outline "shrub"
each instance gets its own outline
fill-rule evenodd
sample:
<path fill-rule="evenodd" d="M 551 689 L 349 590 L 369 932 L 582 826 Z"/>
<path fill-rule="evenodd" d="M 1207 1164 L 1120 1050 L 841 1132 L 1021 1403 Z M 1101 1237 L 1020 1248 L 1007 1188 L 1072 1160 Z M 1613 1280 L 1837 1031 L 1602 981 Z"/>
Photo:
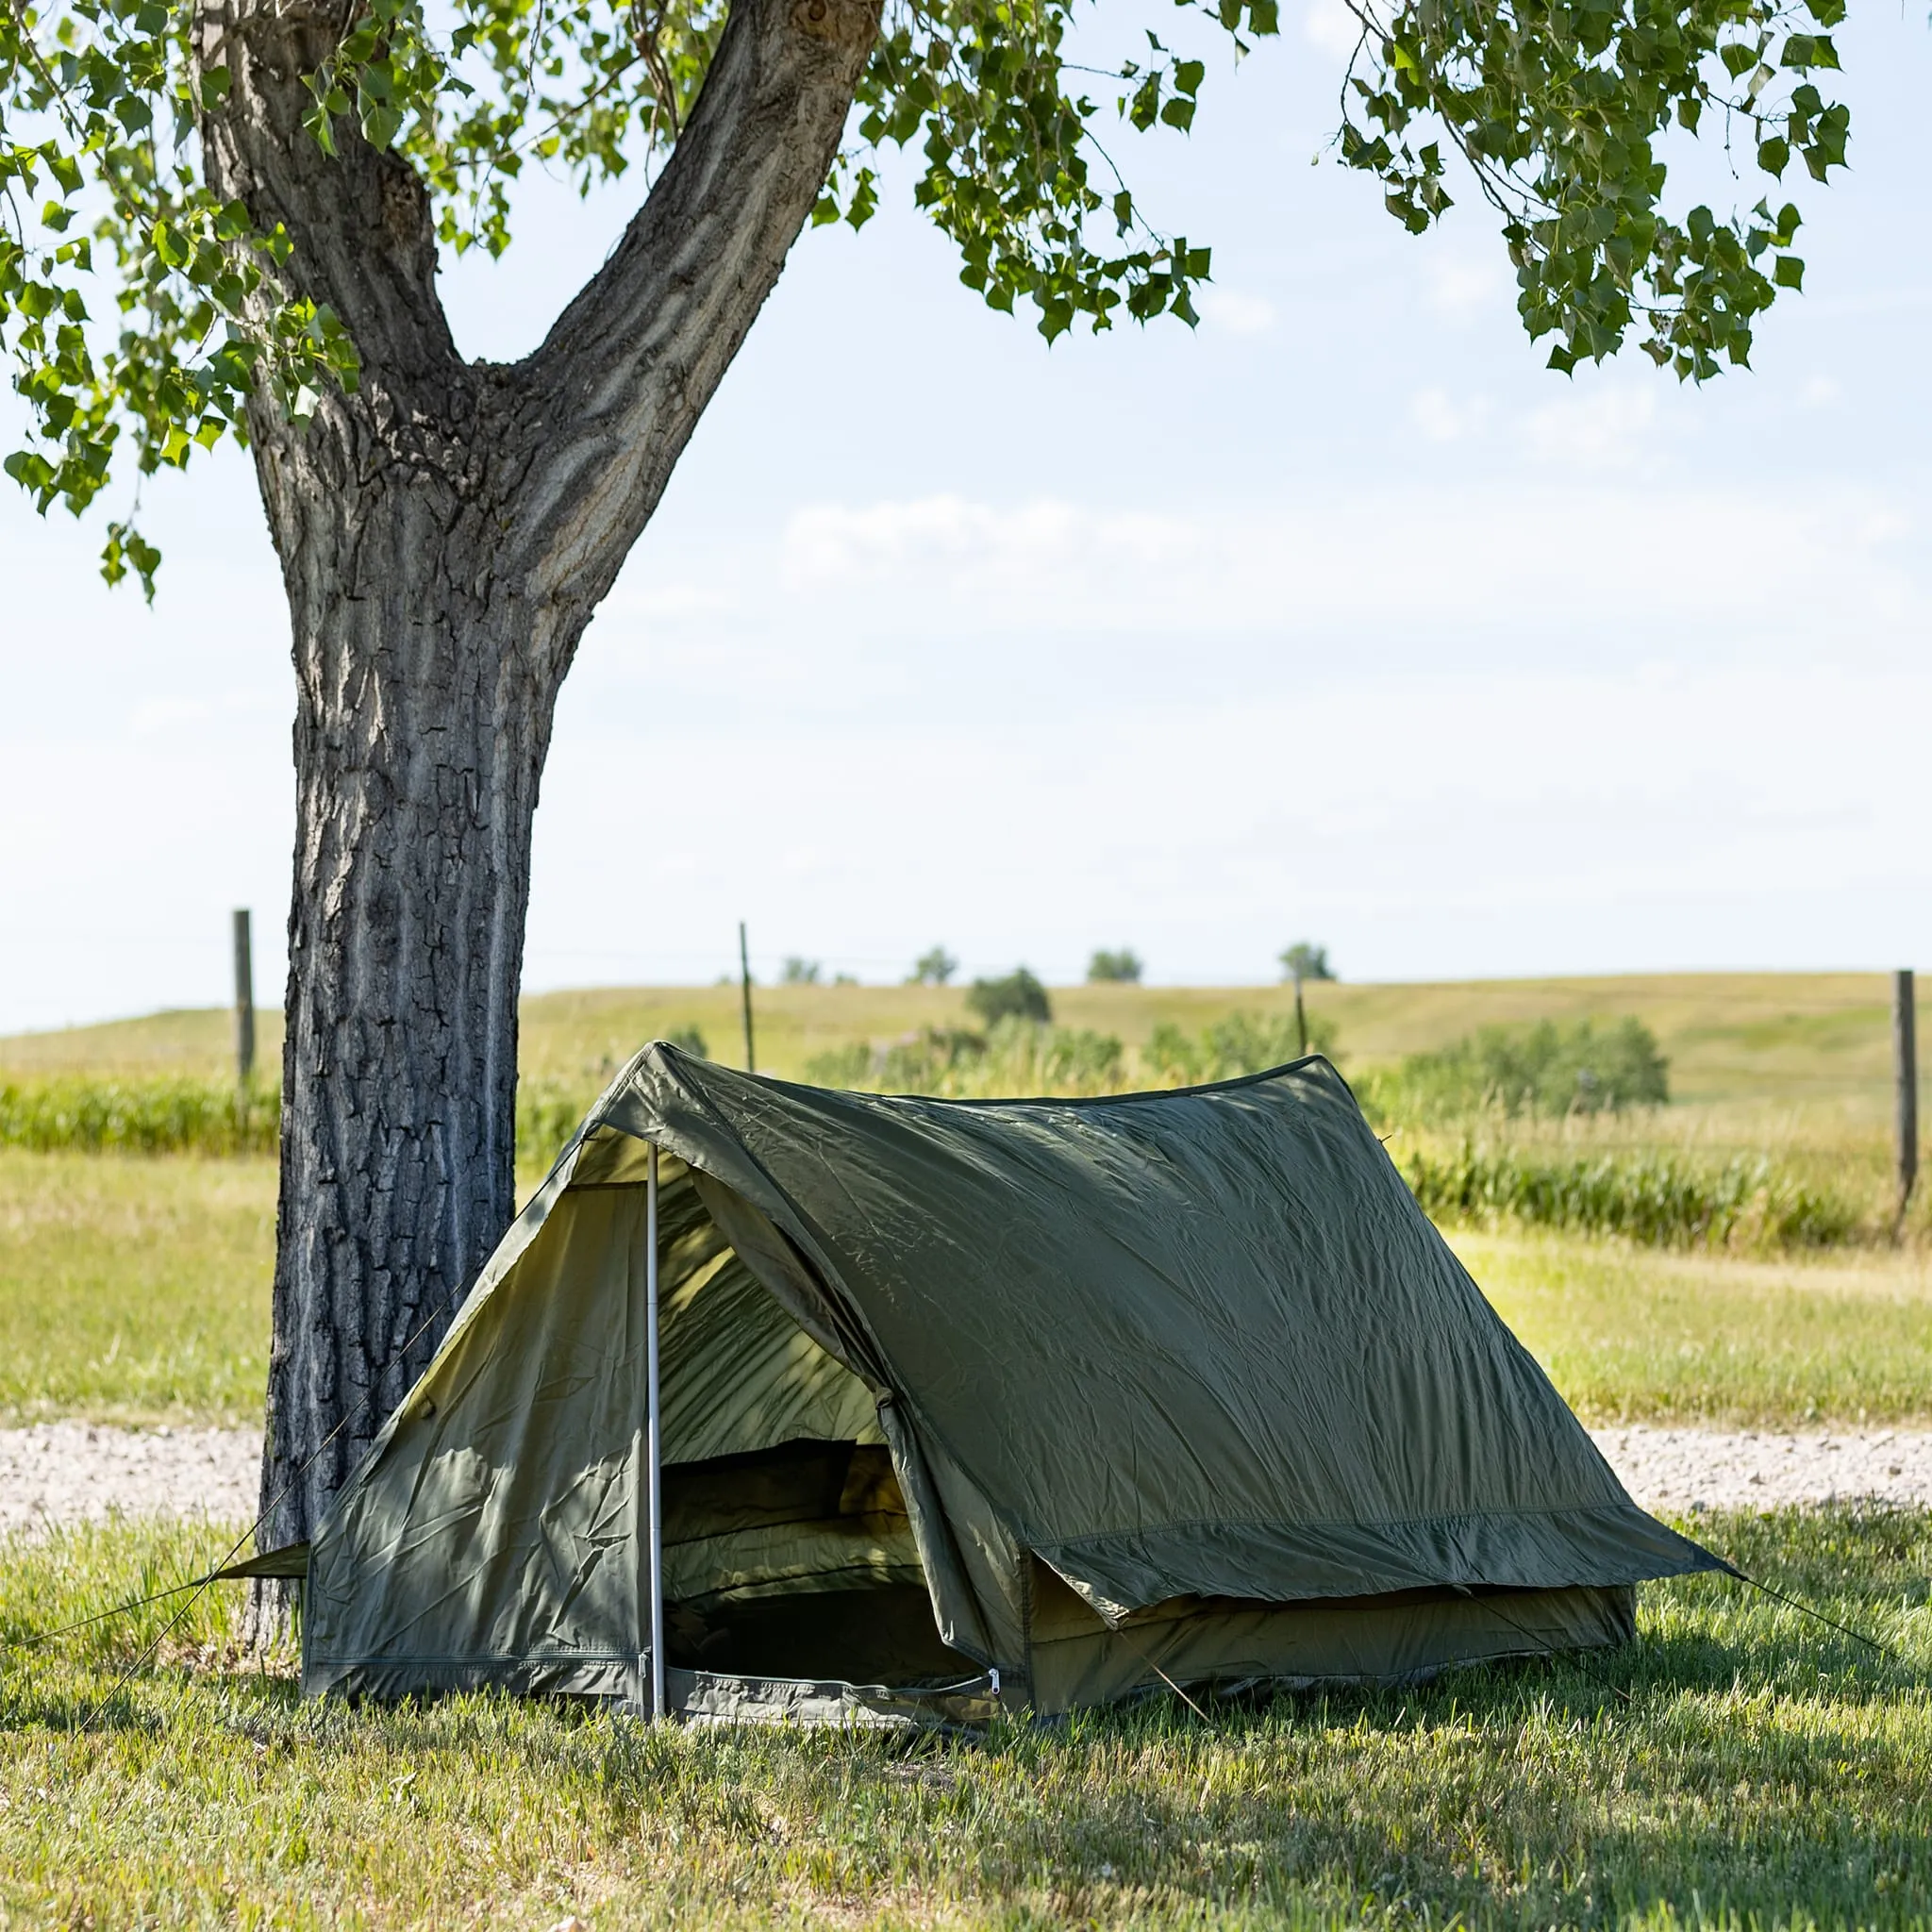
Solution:
<path fill-rule="evenodd" d="M 1030 1096 L 1085 1097 L 1119 1091 L 1124 1083 L 1125 1053 L 1120 1039 L 1092 1030 L 1039 1024 L 1020 1018 L 1007 1018 L 991 1028 L 984 1056 L 968 1069 L 954 1089 L 963 1097 Z"/>
<path fill-rule="evenodd" d="M 709 1058 L 708 1042 L 701 1029 L 693 1024 L 687 1024 L 665 1032 L 662 1038 L 665 1042 L 695 1058 Z"/>
<path fill-rule="evenodd" d="M 1138 955 L 1128 947 L 1115 950 L 1098 949 L 1091 955 L 1086 975 L 1089 983 L 1140 984 L 1143 970 L 1143 963 Z"/>
<path fill-rule="evenodd" d="M 1045 988 L 1024 965 L 1003 978 L 975 980 L 966 997 L 966 1006 L 990 1030 L 1004 1019 L 1016 1018 L 1042 1024 L 1051 1024 L 1052 1008 Z"/>
<path fill-rule="evenodd" d="M 784 985 L 814 985 L 819 983 L 822 972 L 821 962 L 797 956 L 788 956 L 782 963 L 780 978 Z"/>
<path fill-rule="evenodd" d="M 955 1098 L 1086 1096 L 1120 1091 L 1124 1079 L 1127 1055 L 1119 1038 L 1085 1029 L 1060 1028 L 1008 1015 L 984 1035 L 962 1029 L 928 1029 L 880 1048 L 856 1042 L 817 1055 L 808 1063 L 808 1077 L 825 1086 Z"/>
<path fill-rule="evenodd" d="M 1386 1111 L 1425 1119 L 1454 1118 L 1494 1108 L 1507 1114 L 1597 1113 L 1668 1102 L 1667 1064 L 1650 1029 L 1632 1017 L 1604 1027 L 1587 1019 L 1564 1029 L 1547 1021 L 1527 1028 L 1489 1027 L 1441 1051 L 1408 1056 L 1394 1079 L 1377 1084 L 1377 1102 Z"/>
<path fill-rule="evenodd" d="M 1156 1085 L 1192 1086 L 1228 1079 L 1283 1065 L 1301 1057 L 1299 1031 L 1293 1015 L 1268 1016 L 1238 1011 L 1208 1026 L 1197 1037 L 1168 1022 L 1156 1028 L 1142 1056 L 1149 1079 Z M 1321 1015 L 1307 1017 L 1308 1051 L 1332 1054 L 1338 1034 L 1333 1023 Z"/>

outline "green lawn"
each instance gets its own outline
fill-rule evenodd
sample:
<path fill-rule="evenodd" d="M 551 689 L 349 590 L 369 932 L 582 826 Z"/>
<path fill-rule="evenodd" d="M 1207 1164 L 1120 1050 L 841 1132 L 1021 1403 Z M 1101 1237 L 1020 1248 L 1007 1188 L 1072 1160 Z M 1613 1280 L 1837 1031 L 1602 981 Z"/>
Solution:
<path fill-rule="evenodd" d="M 1767 1424 L 1932 1422 L 1932 1260 L 1923 1249 L 1770 1261 L 1672 1254 L 1559 1236 L 1507 1236 L 1458 1230 L 1452 1240 L 1491 1299 L 1586 1418 Z M 265 1373 L 275 1181 L 273 1161 L 0 1153 L 0 1424 L 72 1415 L 124 1424 L 258 1421 Z"/>
<path fill-rule="evenodd" d="M 546 1705 L 471 1699 L 399 1710 L 298 1704 L 288 1681 L 233 1668 L 238 1590 L 208 1596 L 162 1656 L 80 1732 L 119 1662 L 159 1628 L 159 1612 L 11 1659 L 0 1674 L 0 1925 L 554 1925 L 574 1912 L 592 1926 L 830 1925 L 1925 1926 L 1932 1911 L 1932 1518 L 1907 1514 L 1797 1513 L 1699 1520 L 1695 1529 L 1766 1579 L 1883 1637 L 1900 1655 L 1889 1659 L 1730 1582 L 1709 1578 L 1645 1589 L 1638 1645 L 1618 1656 L 1456 1672 L 1422 1690 L 1285 1698 L 1195 1718 L 1171 1699 L 1060 1726 L 909 1743 L 855 1735 L 664 1729 Z M 0 1639 L 14 1638 L 196 1561 L 204 1540 L 120 1528 L 0 1547 Z"/>
<path fill-rule="evenodd" d="M 1932 1424 L 1932 1258 L 1924 1250 L 1767 1260 L 1676 1254 L 1557 1236 L 1506 1236 L 1457 1230 L 1451 1242 L 1500 1314 L 1542 1364 L 1568 1401 L 1590 1422 L 1664 1422 L 1780 1427 L 1838 1424 Z"/>
<path fill-rule="evenodd" d="M 265 1386 L 276 1179 L 274 1160 L 38 1154 L 0 1148 L 0 1423 L 68 1417 L 129 1423 L 258 1422 Z"/>

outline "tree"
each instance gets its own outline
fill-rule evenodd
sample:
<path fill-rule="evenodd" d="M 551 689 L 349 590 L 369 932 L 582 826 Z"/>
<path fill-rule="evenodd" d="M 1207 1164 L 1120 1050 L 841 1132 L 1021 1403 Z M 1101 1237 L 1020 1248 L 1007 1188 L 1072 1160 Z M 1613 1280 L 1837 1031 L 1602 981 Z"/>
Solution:
<path fill-rule="evenodd" d="M 1209 251 L 1152 228 L 1095 136 L 1103 119 L 1186 131 L 1208 76 L 1202 54 L 1158 39 L 1092 91 L 1067 50 L 1068 0 L 647 0 L 544 8 L 517 0 L 456 0 L 431 23 L 422 0 L 50 0 L 0 13 L 0 337 L 32 421 L 4 466 L 39 504 L 85 510 L 116 475 L 183 465 L 228 434 L 250 446 L 289 600 L 297 683 L 296 816 L 263 1537 L 301 1537 L 426 1357 L 512 1211 L 518 993 L 533 816 L 558 691 L 581 639 L 807 221 L 869 218 L 882 144 L 917 149 L 915 199 L 960 249 L 963 280 L 997 309 L 1031 304 L 1042 333 L 1193 314 Z M 1448 206 L 1436 122 L 1504 213 L 1531 333 L 1560 332 L 1557 363 L 1610 353 L 1641 312 L 1658 356 L 1695 379 L 1748 350 L 1750 319 L 1803 272 L 1790 249 L 1798 211 L 1667 215 L 1657 140 L 1711 108 L 1757 140 L 1756 164 L 1775 177 L 1795 155 L 1819 177 L 1843 155 L 1845 116 L 1797 76 L 1837 62 L 1826 33 L 1843 0 L 1615 0 L 1581 13 L 1530 0 L 1377 12 L 1369 1 L 1343 157 L 1382 175 L 1390 208 L 1418 228 Z M 460 359 L 435 290 L 438 250 L 508 245 L 510 182 L 533 157 L 591 185 L 646 159 L 657 171 L 619 242 L 532 355 L 511 367 Z M 1276 31 L 1275 0 L 1189 0 L 1177 27 L 1250 42 Z M 102 568 L 153 589 L 158 557 L 129 514 L 108 524 Z"/>
<path fill-rule="evenodd" d="M 1052 1023 L 1052 1007 L 1044 987 L 1024 965 L 1004 977 L 975 979 L 965 999 L 969 1009 L 990 1029 L 1008 1018 L 1043 1024 Z"/>
<path fill-rule="evenodd" d="M 1304 941 L 1291 944 L 1279 957 L 1285 974 L 1292 980 L 1294 991 L 1294 1017 L 1299 1054 L 1306 1057 L 1310 1047 L 1310 1031 L 1305 1005 L 1304 982 L 1310 979 L 1332 980 L 1335 976 L 1329 967 L 1325 947 Z"/>
<path fill-rule="evenodd" d="M 782 962 L 780 976 L 781 985 L 816 985 L 821 981 L 822 968 L 821 962 L 799 956 L 788 956 Z"/>
<path fill-rule="evenodd" d="M 1139 984 L 1144 966 L 1138 955 L 1128 947 L 1115 950 L 1098 949 L 1091 955 L 1087 971 L 1089 983 L 1115 983 Z"/>
<path fill-rule="evenodd" d="M 945 986 L 958 970 L 958 960 L 942 945 L 935 945 L 915 960 L 908 983 L 918 985 Z"/>
<path fill-rule="evenodd" d="M 1285 949 L 1279 957 L 1284 975 L 1299 984 L 1305 980 L 1333 980 L 1336 976 L 1329 965 L 1325 947 L 1307 941 L 1298 941 Z"/>

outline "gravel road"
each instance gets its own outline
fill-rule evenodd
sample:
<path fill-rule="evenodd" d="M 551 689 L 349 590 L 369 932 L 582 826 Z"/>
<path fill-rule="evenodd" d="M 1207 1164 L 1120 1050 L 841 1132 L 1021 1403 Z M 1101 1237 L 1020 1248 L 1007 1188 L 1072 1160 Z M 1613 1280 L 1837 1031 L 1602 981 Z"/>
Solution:
<path fill-rule="evenodd" d="M 1785 1504 L 1869 1497 L 1901 1505 L 1932 1506 L 1932 1432 L 1873 1430 L 1790 1434 L 1631 1426 L 1594 1431 L 1594 1439 L 1640 1504 L 1680 1515 L 1703 1508 L 1767 1508 Z M 62 1421 L 0 1432 L 0 1533 L 124 1512 L 200 1514 L 238 1523 L 254 1514 L 258 1478 L 259 1435 L 248 1430 L 183 1429 L 130 1430 Z"/>

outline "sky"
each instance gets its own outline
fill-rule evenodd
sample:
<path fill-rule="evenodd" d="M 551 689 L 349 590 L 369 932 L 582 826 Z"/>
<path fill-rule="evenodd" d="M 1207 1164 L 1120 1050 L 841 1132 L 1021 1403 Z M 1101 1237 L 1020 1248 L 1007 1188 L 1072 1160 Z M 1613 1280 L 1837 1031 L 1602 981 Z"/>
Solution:
<path fill-rule="evenodd" d="M 1857 9 L 1840 34 L 1854 164 L 1829 190 L 1799 184 L 1807 288 L 1760 327 L 1752 371 L 1686 391 L 1636 354 L 1566 379 L 1522 333 L 1494 216 L 1470 197 L 1420 240 L 1384 215 L 1374 185 L 1324 155 L 1344 55 L 1336 0 L 1314 0 L 1236 72 L 1214 65 L 1192 138 L 1123 136 L 1113 149 L 1153 220 L 1215 251 L 1204 321 L 1059 341 L 981 307 L 897 178 L 871 226 L 807 233 L 582 649 L 562 698 L 536 828 L 525 987 L 708 981 L 733 965 L 741 918 L 761 977 L 794 954 L 867 980 L 896 980 L 935 941 L 979 973 L 1024 963 L 1051 981 L 1078 978 L 1093 947 L 1131 945 L 1158 982 L 1263 982 L 1290 941 L 1315 939 L 1348 979 L 1932 964 L 1932 854 L 1926 805 L 1932 491 L 1926 456 L 1932 206 L 1919 187 L 1931 35 L 1915 9 Z M 254 908 L 258 998 L 277 997 L 293 823 L 287 611 L 245 457 L 221 455 L 146 489 L 142 517 L 167 554 L 155 609 L 96 580 L 99 532 L 0 492 L 0 1033 L 225 999 L 229 908 Z M 591 198 L 535 181 L 509 257 L 447 265 L 444 294 L 466 353 L 523 353 L 621 230 L 636 187 Z M 1719 154 L 1680 160 L 1712 198 L 1736 197 Z"/>

